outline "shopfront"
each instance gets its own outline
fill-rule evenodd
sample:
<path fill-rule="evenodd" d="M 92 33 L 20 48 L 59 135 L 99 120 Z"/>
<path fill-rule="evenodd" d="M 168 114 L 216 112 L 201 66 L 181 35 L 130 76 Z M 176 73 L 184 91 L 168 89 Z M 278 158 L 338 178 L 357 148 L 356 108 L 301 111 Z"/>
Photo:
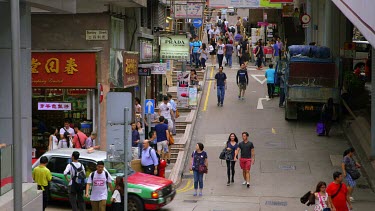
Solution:
<path fill-rule="evenodd" d="M 31 70 L 32 74 L 32 118 L 33 116 L 32 146 L 35 153 L 34 156 L 38 157 L 44 153 L 48 148 L 48 142 L 51 131 L 53 127 L 60 129 L 64 124 L 64 120 L 69 120 L 72 126 L 80 124 L 83 132 L 89 136 L 96 124 L 97 102 L 96 98 L 97 86 L 97 73 L 96 52 L 53 52 L 39 51 L 37 52 L 32 52 Z"/>

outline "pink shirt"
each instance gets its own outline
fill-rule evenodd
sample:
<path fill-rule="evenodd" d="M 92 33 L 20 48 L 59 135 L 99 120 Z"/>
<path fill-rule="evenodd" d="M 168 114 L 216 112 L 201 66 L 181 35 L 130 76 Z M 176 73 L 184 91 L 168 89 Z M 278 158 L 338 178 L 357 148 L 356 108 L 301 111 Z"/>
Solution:
<path fill-rule="evenodd" d="M 87 137 L 83 132 L 79 132 L 74 136 L 73 141 L 74 148 L 79 148 L 80 150 L 82 144 L 83 147 L 85 144 L 85 140 L 86 142 Z M 80 140 L 81 145 L 77 142 Z M 79 139 L 78 137 L 79 135 Z"/>

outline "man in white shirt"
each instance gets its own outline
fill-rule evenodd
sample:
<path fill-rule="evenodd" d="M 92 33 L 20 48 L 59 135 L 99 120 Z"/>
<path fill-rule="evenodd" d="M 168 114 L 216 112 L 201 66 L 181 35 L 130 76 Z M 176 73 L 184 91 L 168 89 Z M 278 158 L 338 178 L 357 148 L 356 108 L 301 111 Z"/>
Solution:
<path fill-rule="evenodd" d="M 206 30 L 208 43 L 210 43 L 210 36 L 209 31 L 211 30 L 212 24 L 210 21 L 210 20 L 206 22 L 205 29 Z"/>
<path fill-rule="evenodd" d="M 91 173 L 88 178 L 86 188 L 86 195 L 87 199 L 90 196 L 91 205 L 93 211 L 106 211 L 106 203 L 108 195 L 108 186 L 112 192 L 113 188 L 112 183 L 113 179 L 110 174 L 106 171 L 104 169 L 104 162 L 102 161 L 98 161 L 97 164 L 97 170 Z M 92 186 L 91 195 L 92 196 L 89 195 L 90 191 L 90 186 Z"/>
<path fill-rule="evenodd" d="M 216 37 L 215 36 L 215 30 L 214 25 L 211 25 L 211 26 L 208 32 L 206 33 L 208 33 L 209 41 L 208 43 L 210 43 L 212 38 Z"/>
<path fill-rule="evenodd" d="M 64 127 L 60 129 L 59 133 L 60 135 L 60 139 L 59 146 L 57 147 L 62 148 L 73 148 L 72 140 L 74 135 L 75 135 L 74 129 L 70 127 L 70 122 L 67 120 L 65 120 L 64 123 Z M 64 133 L 66 133 L 67 131 L 70 135 L 68 136 L 69 140 L 68 140 L 64 137 Z"/>
<path fill-rule="evenodd" d="M 172 106 L 169 102 L 169 100 L 168 96 L 164 96 L 163 101 L 159 106 L 159 113 L 158 111 L 159 116 L 164 116 L 165 119 L 168 119 L 168 127 L 170 131 L 173 127 L 173 125 L 172 116 L 174 119 L 174 114 Z"/>
<path fill-rule="evenodd" d="M 68 182 L 69 201 L 70 201 L 72 208 L 73 211 L 78 211 L 78 209 L 79 208 L 80 211 L 84 211 L 86 210 L 85 203 L 83 197 L 83 190 L 81 191 L 77 191 L 72 184 L 72 178 L 78 174 L 75 170 L 76 169 L 79 171 L 82 167 L 82 169 L 85 175 L 85 169 L 83 164 L 82 164 L 78 161 L 80 154 L 78 151 L 74 151 L 71 158 L 72 162 L 67 165 L 65 170 L 64 173 L 65 178 Z M 70 177 L 69 179 L 67 175 L 70 173 Z M 77 202 L 78 204 L 78 208 L 77 207 Z M 71 166 L 74 165 L 74 167 Z"/>

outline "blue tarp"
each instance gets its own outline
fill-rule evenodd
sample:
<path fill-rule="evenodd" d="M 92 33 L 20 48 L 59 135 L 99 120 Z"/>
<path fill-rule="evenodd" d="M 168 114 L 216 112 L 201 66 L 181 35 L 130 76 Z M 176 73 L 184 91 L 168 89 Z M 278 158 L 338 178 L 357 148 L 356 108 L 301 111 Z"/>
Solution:
<path fill-rule="evenodd" d="M 288 60 L 291 62 L 300 62 L 317 63 L 332 63 L 335 62 L 331 59 L 330 58 L 326 59 L 317 58 L 303 57 L 292 57 Z"/>
<path fill-rule="evenodd" d="M 291 57 L 298 55 L 306 56 L 314 58 L 330 58 L 330 49 L 327 47 L 323 46 L 319 46 L 301 45 L 291 45 L 293 46 L 289 46 L 289 53 Z"/>

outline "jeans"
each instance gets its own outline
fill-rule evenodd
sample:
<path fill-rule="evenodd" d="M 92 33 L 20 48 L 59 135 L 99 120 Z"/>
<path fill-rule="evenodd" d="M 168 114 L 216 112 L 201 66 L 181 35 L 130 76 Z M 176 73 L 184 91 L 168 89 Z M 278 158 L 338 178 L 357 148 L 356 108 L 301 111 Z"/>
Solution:
<path fill-rule="evenodd" d="M 203 173 L 199 173 L 199 171 L 195 170 L 193 171 L 194 177 L 194 189 L 196 190 L 198 189 L 198 185 L 199 185 L 199 189 L 203 189 Z"/>
<path fill-rule="evenodd" d="M 235 165 L 236 161 L 234 161 L 226 160 L 227 168 L 227 173 L 228 183 L 230 180 L 230 176 L 232 176 L 232 180 L 234 180 L 235 169 Z"/>
<path fill-rule="evenodd" d="M 231 66 L 232 68 L 232 54 L 228 55 L 230 54 L 227 54 L 226 57 L 227 62 L 230 68 Z"/>
<path fill-rule="evenodd" d="M 194 59 L 193 54 L 190 54 L 190 65 L 192 65 Z"/>
<path fill-rule="evenodd" d="M 259 69 L 262 65 L 262 62 L 263 58 L 261 57 L 257 57 L 256 64 L 256 65 Z"/>
<path fill-rule="evenodd" d="M 201 65 L 204 69 L 206 66 L 205 62 L 206 64 L 206 59 L 202 58 L 201 61 Z"/>
<path fill-rule="evenodd" d="M 195 63 L 196 67 L 199 67 L 199 53 L 193 53 Z"/>
<path fill-rule="evenodd" d="M 282 106 L 284 104 L 285 98 L 285 92 L 284 88 L 280 88 L 280 93 L 279 106 Z"/>
<path fill-rule="evenodd" d="M 217 93 L 218 103 L 223 104 L 225 93 L 225 86 L 217 86 Z"/>
<path fill-rule="evenodd" d="M 72 186 L 70 185 L 68 188 L 69 196 L 69 200 L 72 207 L 72 211 L 78 211 L 77 204 L 78 202 L 78 206 L 80 211 L 84 211 L 86 210 L 86 206 L 83 197 L 83 191 L 78 193 L 74 190 L 72 190 Z"/>
<path fill-rule="evenodd" d="M 220 68 L 222 65 L 222 64 L 224 56 L 223 54 L 217 54 L 217 55 L 219 66 Z"/>
<path fill-rule="evenodd" d="M 268 93 L 269 98 L 273 98 L 275 87 L 276 86 L 272 83 L 267 83 Z"/>

